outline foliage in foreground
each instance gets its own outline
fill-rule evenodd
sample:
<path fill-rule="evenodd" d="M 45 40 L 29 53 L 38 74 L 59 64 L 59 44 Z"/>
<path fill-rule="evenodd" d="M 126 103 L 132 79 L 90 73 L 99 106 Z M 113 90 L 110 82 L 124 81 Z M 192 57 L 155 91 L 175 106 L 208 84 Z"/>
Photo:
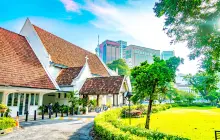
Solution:
<path fill-rule="evenodd" d="M 189 54 L 190 59 L 194 59 L 198 57 L 202 57 L 201 68 L 203 68 L 209 73 L 220 71 L 220 60 L 219 62 L 220 56 L 220 29 L 219 31 L 220 26 L 219 22 L 220 4 L 219 0 L 174 0 L 176 1 L 170 0 L 158 0 L 160 1 L 155 3 L 154 11 L 157 17 L 165 17 L 164 28 L 168 36 L 172 38 L 174 43 L 187 41 L 187 46 L 191 51 L 190 56 Z"/>
<path fill-rule="evenodd" d="M 0 130 L 5 130 L 3 129 L 11 128 L 16 126 L 15 121 L 13 118 L 5 117 L 0 117 Z"/>
<path fill-rule="evenodd" d="M 134 81 L 134 87 L 135 93 L 133 97 L 132 98 L 133 102 L 138 102 L 147 98 L 149 98 L 148 110 L 147 115 L 146 121 L 145 128 L 149 129 L 150 123 L 150 117 L 153 101 L 157 99 L 159 95 L 164 94 L 166 94 L 166 91 L 168 88 L 169 83 L 174 82 L 175 76 L 178 67 L 182 62 L 183 64 L 183 59 L 182 59 L 178 57 L 173 57 L 167 60 L 162 60 L 158 57 L 154 56 L 154 63 L 150 64 L 146 61 L 144 62 L 139 66 L 134 67 L 131 72 L 131 76 L 133 77 Z"/>
<path fill-rule="evenodd" d="M 187 138 L 183 138 L 178 136 L 168 135 L 160 132 L 148 130 L 144 128 L 135 127 L 131 126 L 127 126 L 122 122 L 120 121 L 120 117 L 122 113 L 122 109 L 121 108 L 117 108 L 117 109 L 110 110 L 96 116 L 94 126 L 95 133 L 97 134 L 99 138 L 107 140 L 117 139 L 118 140 L 137 140 L 146 139 L 146 138 L 150 140 L 188 140 Z"/>

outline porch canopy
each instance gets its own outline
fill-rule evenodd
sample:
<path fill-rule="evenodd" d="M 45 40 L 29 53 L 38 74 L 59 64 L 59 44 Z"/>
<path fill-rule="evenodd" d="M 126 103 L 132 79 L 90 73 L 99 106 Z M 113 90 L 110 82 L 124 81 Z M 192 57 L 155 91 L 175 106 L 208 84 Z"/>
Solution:
<path fill-rule="evenodd" d="M 83 85 L 79 93 L 79 94 L 84 95 L 102 95 L 115 94 L 119 94 L 120 92 L 120 90 L 123 84 L 124 78 L 124 76 L 112 76 L 108 77 L 101 77 L 87 78 L 87 79 Z"/>
<path fill-rule="evenodd" d="M 128 90 L 128 88 L 125 76 L 112 76 L 108 77 L 100 77 L 88 78 L 83 85 L 80 91 L 79 90 L 79 94 L 87 97 L 95 95 L 97 96 L 96 101 L 97 99 L 97 105 L 99 105 L 99 99 L 101 95 L 102 100 L 102 104 L 106 104 L 107 102 L 111 102 L 113 106 L 116 106 L 124 104 L 124 98 L 123 94 Z"/>

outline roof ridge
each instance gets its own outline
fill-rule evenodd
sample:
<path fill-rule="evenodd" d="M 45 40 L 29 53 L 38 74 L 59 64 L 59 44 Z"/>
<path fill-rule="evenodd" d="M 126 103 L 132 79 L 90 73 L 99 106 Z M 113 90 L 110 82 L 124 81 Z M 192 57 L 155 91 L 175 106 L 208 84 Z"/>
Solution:
<path fill-rule="evenodd" d="M 106 76 L 96 77 L 86 78 L 88 79 L 99 78 L 103 78 L 116 77 L 124 77 L 124 75 L 116 75 L 118 76 L 115 75 L 113 76 Z"/>
<path fill-rule="evenodd" d="M 25 36 L 21 35 L 20 34 L 15 32 L 2 27 L 0 27 L 0 29 L 2 29 L 9 32 L 20 36 L 25 38 Z"/>
<path fill-rule="evenodd" d="M 78 66 L 80 67 L 69 67 L 66 69 L 71 68 L 83 68 L 83 66 Z"/>
<path fill-rule="evenodd" d="M 80 47 L 79 46 L 72 43 L 71 42 L 64 39 L 60 37 L 59 36 L 52 33 L 48 31 L 33 24 L 32 23 L 33 26 L 38 28 L 44 31 L 57 37 L 60 39 L 61 39 L 79 48 L 80 49 L 81 49 L 91 54 L 95 55 L 95 54 L 87 50 Z"/>

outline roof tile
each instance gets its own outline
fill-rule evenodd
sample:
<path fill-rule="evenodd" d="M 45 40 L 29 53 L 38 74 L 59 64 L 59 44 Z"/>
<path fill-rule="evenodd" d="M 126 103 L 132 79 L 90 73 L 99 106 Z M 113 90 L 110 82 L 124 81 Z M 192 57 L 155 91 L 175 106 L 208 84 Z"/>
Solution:
<path fill-rule="evenodd" d="M 89 59 L 88 62 L 89 66 L 92 73 L 95 74 L 102 76 L 109 76 L 108 71 L 107 71 L 102 63 L 96 55 L 75 45 L 63 39 L 44 30 L 34 25 L 33 25 L 43 44 L 50 56 L 52 61 L 55 63 L 64 65 L 70 67 L 82 67 L 85 63 L 86 59 L 85 58 L 87 55 Z"/>
<path fill-rule="evenodd" d="M 7 30 L 0 28 L 0 85 L 12 86 L 29 87 L 34 88 L 51 89 L 55 89 L 55 88 L 41 64 L 32 49 L 29 45 L 25 37 Z"/>
<path fill-rule="evenodd" d="M 70 67 L 72 68 L 63 69 L 61 70 L 56 80 L 59 85 L 71 85 L 73 79 L 75 79 L 79 74 L 82 68 L 83 67 Z"/>
<path fill-rule="evenodd" d="M 86 82 L 83 85 L 83 86 L 80 91 L 80 94 L 86 95 L 93 95 L 102 94 L 100 95 L 107 94 L 119 94 L 120 90 L 121 87 L 124 79 L 124 76 L 113 76 L 109 77 L 101 77 L 87 78 Z"/>

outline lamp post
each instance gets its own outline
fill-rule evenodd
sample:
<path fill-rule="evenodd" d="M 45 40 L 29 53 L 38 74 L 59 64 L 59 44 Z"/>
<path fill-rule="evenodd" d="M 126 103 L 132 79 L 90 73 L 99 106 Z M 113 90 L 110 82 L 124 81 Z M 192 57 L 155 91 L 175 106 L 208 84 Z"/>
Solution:
<path fill-rule="evenodd" d="M 130 99 L 133 95 L 132 96 L 132 92 L 127 92 L 126 95 L 126 97 L 129 102 L 129 123 L 131 126 L 131 112 L 130 103 Z"/>

